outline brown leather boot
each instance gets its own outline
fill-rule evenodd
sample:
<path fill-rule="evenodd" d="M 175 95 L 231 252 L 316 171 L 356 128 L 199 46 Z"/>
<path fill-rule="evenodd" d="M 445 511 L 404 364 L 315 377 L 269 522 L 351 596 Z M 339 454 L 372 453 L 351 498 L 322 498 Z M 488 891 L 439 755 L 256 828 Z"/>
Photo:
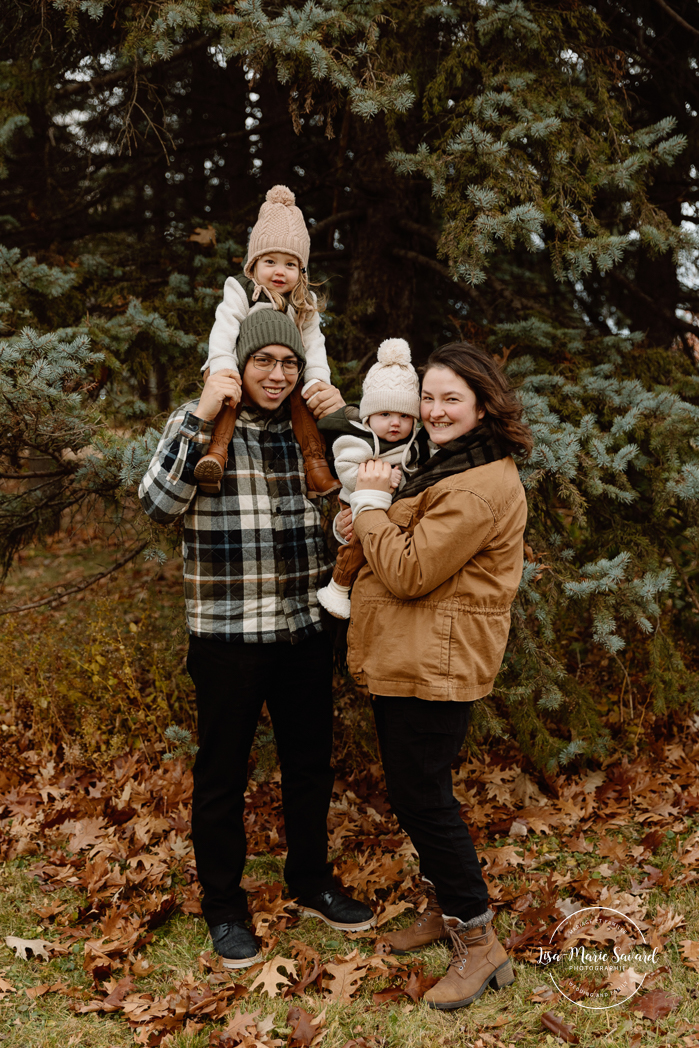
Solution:
<path fill-rule="evenodd" d="M 446 975 L 423 996 L 430 1007 L 442 1010 L 451 1010 L 470 1005 L 481 996 L 489 985 L 495 990 L 514 983 L 514 973 L 511 962 L 505 950 L 496 937 L 491 920 L 484 926 L 465 929 L 461 923 L 452 918 L 445 918 L 445 926 L 449 933 L 455 948 Z"/>
<path fill-rule="evenodd" d="M 300 446 L 303 456 L 308 498 L 313 498 L 328 495 L 343 485 L 332 475 L 325 457 L 325 442 L 307 405 L 297 387 L 289 398 L 291 410 L 292 426 L 295 437 Z"/>
<path fill-rule="evenodd" d="M 449 937 L 449 933 L 444 924 L 442 911 L 435 899 L 431 899 L 425 911 L 407 928 L 385 934 L 376 942 L 376 952 L 384 954 L 402 954 L 419 949 L 427 945 Z"/>
<path fill-rule="evenodd" d="M 228 447 L 233 434 L 239 406 L 224 405 L 216 417 L 213 435 L 207 452 L 199 461 L 194 470 L 194 475 L 202 492 L 206 494 L 214 494 L 219 492 L 228 457 Z"/>

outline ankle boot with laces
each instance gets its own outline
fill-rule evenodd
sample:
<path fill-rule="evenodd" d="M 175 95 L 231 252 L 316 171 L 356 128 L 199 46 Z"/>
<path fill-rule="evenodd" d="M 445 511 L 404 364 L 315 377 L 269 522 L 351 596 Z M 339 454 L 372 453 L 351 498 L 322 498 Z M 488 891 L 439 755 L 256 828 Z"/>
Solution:
<path fill-rule="evenodd" d="M 416 950 L 430 944 L 449 937 L 449 932 L 444 928 L 443 913 L 435 898 L 429 900 L 427 908 L 408 928 L 384 934 L 378 941 L 376 945 L 376 953 L 392 954 L 402 954 Z"/>
<path fill-rule="evenodd" d="M 480 997 L 489 985 L 495 990 L 514 983 L 514 973 L 511 962 L 505 950 L 496 937 L 491 921 L 484 925 L 469 928 L 455 918 L 446 917 L 443 922 L 453 944 L 453 954 L 447 973 L 435 986 L 424 995 L 424 999 L 430 1007 L 442 1010 L 450 1010 L 468 1006 Z"/>

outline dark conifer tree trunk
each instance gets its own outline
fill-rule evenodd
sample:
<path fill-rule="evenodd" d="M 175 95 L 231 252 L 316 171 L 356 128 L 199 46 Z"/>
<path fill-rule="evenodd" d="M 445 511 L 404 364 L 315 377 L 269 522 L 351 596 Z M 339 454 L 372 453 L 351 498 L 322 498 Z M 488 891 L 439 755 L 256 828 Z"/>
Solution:
<path fill-rule="evenodd" d="M 363 358 L 375 351 L 380 341 L 387 336 L 411 339 L 416 303 L 417 284 L 414 264 L 393 254 L 402 241 L 398 225 L 400 218 L 416 214 L 419 202 L 419 192 L 411 180 L 398 177 L 384 161 L 389 145 L 384 119 L 380 117 L 367 124 L 354 117 L 349 141 L 351 153 L 351 193 L 345 195 L 359 214 L 351 223 L 347 240 L 352 266 L 347 289 L 346 308 L 350 316 L 358 317 L 346 349 L 350 356 Z"/>

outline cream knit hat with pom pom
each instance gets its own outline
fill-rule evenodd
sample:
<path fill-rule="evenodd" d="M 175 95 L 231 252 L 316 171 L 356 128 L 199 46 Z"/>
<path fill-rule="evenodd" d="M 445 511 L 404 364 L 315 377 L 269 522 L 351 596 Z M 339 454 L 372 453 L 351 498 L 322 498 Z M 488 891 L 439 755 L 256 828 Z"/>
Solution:
<path fill-rule="evenodd" d="M 377 363 L 372 366 L 363 382 L 363 394 L 359 408 L 360 417 L 363 422 L 372 414 L 379 412 L 390 411 L 408 414 L 416 418 L 420 418 L 420 401 L 419 380 L 411 361 L 410 347 L 404 339 L 386 339 L 379 347 L 377 355 Z"/>
<path fill-rule="evenodd" d="M 287 186 L 277 185 L 267 192 L 265 201 L 260 208 L 258 220 L 252 230 L 248 247 L 248 259 L 243 273 L 251 279 L 253 266 L 262 254 L 273 252 L 282 252 L 293 255 L 299 259 L 302 268 L 307 267 L 310 249 L 310 237 L 300 210 L 295 204 L 295 195 Z"/>

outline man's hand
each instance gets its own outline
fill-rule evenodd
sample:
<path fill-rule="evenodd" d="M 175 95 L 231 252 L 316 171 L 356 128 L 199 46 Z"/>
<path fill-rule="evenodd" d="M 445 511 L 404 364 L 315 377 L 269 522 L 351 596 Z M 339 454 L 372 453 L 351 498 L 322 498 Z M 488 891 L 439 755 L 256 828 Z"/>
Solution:
<path fill-rule="evenodd" d="M 401 480 L 402 476 L 402 472 L 400 466 L 394 466 L 392 469 L 390 484 L 391 489 L 394 491 L 399 487 Z"/>
<path fill-rule="evenodd" d="M 357 480 L 355 490 L 377 490 L 391 493 L 392 466 L 388 463 L 378 460 L 370 460 L 359 465 Z"/>
<path fill-rule="evenodd" d="M 339 390 L 335 387 L 321 381 L 317 381 L 306 393 L 302 394 L 314 418 L 318 420 L 345 406 L 345 402 Z"/>
<path fill-rule="evenodd" d="M 339 512 L 335 519 L 335 529 L 337 534 L 346 542 L 350 542 L 353 534 L 352 517 L 352 513 L 351 508 L 347 507 Z"/>
<path fill-rule="evenodd" d="M 237 405 L 241 398 L 242 381 L 240 375 L 232 369 L 223 369 L 207 378 L 195 413 L 196 417 L 209 421 L 214 420 L 223 405 L 227 404 L 233 407 Z"/>

